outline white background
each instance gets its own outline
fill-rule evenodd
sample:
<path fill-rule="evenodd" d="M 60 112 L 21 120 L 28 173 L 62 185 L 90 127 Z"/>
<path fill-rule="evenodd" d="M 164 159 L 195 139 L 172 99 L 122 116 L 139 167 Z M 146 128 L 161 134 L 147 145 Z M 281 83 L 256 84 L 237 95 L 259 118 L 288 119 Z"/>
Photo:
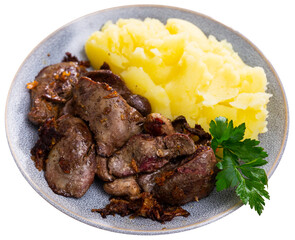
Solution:
<path fill-rule="evenodd" d="M 210 239 L 274 239 L 279 238 L 294 239 L 294 196 L 294 177 L 295 161 L 292 149 L 295 145 L 294 128 L 294 113 L 295 95 L 294 91 L 295 71 L 295 47 L 295 15 L 292 0 L 270 1 L 249 0 L 245 1 L 192 0 L 146 1 L 114 1 L 110 0 L 104 1 L 73 1 L 54 0 L 44 1 L 0 1 L 1 15 L 0 59 L 1 63 L 0 111 L 1 115 L 0 122 L 1 154 L 0 187 L 1 191 L 0 200 L 0 239 L 95 239 L 126 239 L 131 240 L 140 238 L 151 239 Z M 169 235 L 151 236 L 139 236 L 114 233 L 92 227 L 75 220 L 56 209 L 48 203 L 33 190 L 20 173 L 10 153 L 6 139 L 4 117 L 6 98 L 10 84 L 21 63 L 34 47 L 49 34 L 63 25 L 79 17 L 98 10 L 115 6 L 134 4 L 158 4 L 175 6 L 190 9 L 207 15 L 242 33 L 259 48 L 274 66 L 285 88 L 290 108 L 290 127 L 288 143 L 282 159 L 277 169 L 269 181 L 269 192 L 272 200 L 266 202 L 266 208 L 260 217 L 246 205 L 242 207 L 233 213 L 215 222 L 197 229 Z"/>

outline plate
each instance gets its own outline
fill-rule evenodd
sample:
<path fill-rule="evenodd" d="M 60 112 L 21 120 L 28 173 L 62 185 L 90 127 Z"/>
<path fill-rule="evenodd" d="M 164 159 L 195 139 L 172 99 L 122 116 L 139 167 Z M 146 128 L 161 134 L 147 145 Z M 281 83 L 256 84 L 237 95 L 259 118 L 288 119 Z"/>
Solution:
<path fill-rule="evenodd" d="M 87 59 L 84 50 L 84 44 L 91 33 L 100 29 L 107 20 L 115 22 L 119 18 L 136 18 L 143 19 L 147 17 L 156 18 L 165 23 L 168 18 L 180 18 L 188 21 L 198 26 L 207 35 L 212 34 L 219 40 L 227 39 L 246 64 L 253 66 L 260 66 L 264 68 L 269 83 L 267 92 L 272 93 L 268 107 L 269 112 L 268 123 L 268 132 L 260 136 L 261 146 L 265 148 L 269 155 L 268 159 L 269 163 L 265 167 L 268 177 L 272 175 L 282 156 L 287 139 L 288 129 L 288 107 L 283 87 L 275 71 L 269 62 L 257 48 L 252 43 L 239 33 L 220 23 L 202 14 L 179 8 L 154 5 L 136 5 L 112 8 L 100 11 L 82 17 L 62 27 L 50 35 L 37 46 L 24 61 L 17 73 L 11 85 L 7 100 L 6 111 L 6 132 L 8 141 L 12 154 L 19 169 L 25 178 L 38 193 L 51 204 L 62 212 L 82 222 L 99 228 L 116 232 L 135 234 L 161 234 L 178 232 L 195 228 L 211 223 L 227 215 L 240 207 L 242 203 L 236 196 L 234 190 L 230 190 L 219 192 L 213 191 L 210 196 L 197 202 L 188 203 L 183 207 L 192 214 L 186 218 L 179 217 L 163 225 L 157 222 L 142 218 L 131 219 L 127 217 L 109 216 L 104 220 L 99 214 L 90 212 L 92 208 L 101 208 L 108 203 L 109 196 L 103 191 L 101 182 L 95 181 L 86 194 L 80 199 L 67 198 L 54 194 L 48 186 L 42 172 L 37 171 L 30 157 L 30 151 L 37 139 L 37 129 L 27 120 L 27 113 L 29 112 L 30 100 L 29 92 L 26 88 L 26 83 L 33 80 L 40 70 L 48 65 L 60 62 L 65 52 L 69 51 L 80 59 Z"/>

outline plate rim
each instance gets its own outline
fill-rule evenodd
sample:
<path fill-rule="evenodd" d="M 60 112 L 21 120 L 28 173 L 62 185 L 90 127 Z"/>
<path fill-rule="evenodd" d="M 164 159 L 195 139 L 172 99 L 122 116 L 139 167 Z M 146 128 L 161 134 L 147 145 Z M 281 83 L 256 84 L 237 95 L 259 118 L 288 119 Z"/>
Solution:
<path fill-rule="evenodd" d="M 169 5 L 147 4 L 133 4 L 129 5 L 124 5 L 107 8 L 99 10 L 86 14 L 71 21 L 63 25 L 48 35 L 33 48 L 22 62 L 14 76 L 9 88 L 6 100 L 5 109 L 5 128 L 6 136 L 11 153 L 17 166 L 24 177 L 34 190 L 45 200 L 53 206 L 65 214 L 79 221 L 94 227 L 119 233 L 141 235 L 148 235 L 169 234 L 189 230 L 203 226 L 218 220 L 233 212 L 242 206 L 244 204 L 240 201 L 233 206 L 226 210 L 211 217 L 196 223 L 190 224 L 185 226 L 159 230 L 134 230 L 112 226 L 96 222 L 82 216 L 66 208 L 53 199 L 44 192 L 42 190 L 28 175 L 22 167 L 14 152 L 10 139 L 7 120 L 8 108 L 8 104 L 13 86 L 20 71 L 27 60 L 37 48 L 61 30 L 70 25 L 83 19 L 93 15 L 100 14 L 107 11 L 111 11 L 124 8 L 152 8 L 150 7 L 159 8 L 163 8 L 181 11 L 200 16 L 221 25 L 240 37 L 250 45 L 260 56 L 268 66 L 275 78 L 281 90 L 283 98 L 285 111 L 285 123 L 283 139 L 277 156 L 273 164 L 267 174 L 268 178 L 270 178 L 278 166 L 284 152 L 288 138 L 289 126 L 289 109 L 285 91 L 281 81 L 275 69 L 259 48 L 241 33 L 211 17 L 202 13 L 188 9 Z"/>

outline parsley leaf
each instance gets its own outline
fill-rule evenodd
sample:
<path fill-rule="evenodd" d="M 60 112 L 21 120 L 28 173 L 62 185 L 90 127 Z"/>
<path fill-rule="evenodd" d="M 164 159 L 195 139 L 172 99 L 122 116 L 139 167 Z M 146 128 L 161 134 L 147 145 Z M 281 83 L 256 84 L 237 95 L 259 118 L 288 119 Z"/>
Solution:
<path fill-rule="evenodd" d="M 222 170 L 217 174 L 216 179 L 216 187 L 217 191 L 221 191 L 225 189 L 230 187 L 234 187 L 238 185 L 240 181 L 239 176 L 239 171 L 237 170 L 238 160 L 237 156 L 236 156 L 230 152 L 226 149 L 224 149 L 223 154 L 223 161 L 220 161 L 217 165 L 218 168 Z"/>
<path fill-rule="evenodd" d="M 264 208 L 265 202 L 264 198 L 269 199 L 269 195 L 265 188 L 268 182 L 267 176 L 264 169 L 258 168 L 268 163 L 264 158 L 268 156 L 262 147 L 258 146 L 260 142 L 253 139 L 245 139 L 243 140 L 246 127 L 244 123 L 236 127 L 233 126 L 233 121 L 228 122 L 228 119 L 223 117 L 219 117 L 210 122 L 210 132 L 213 137 L 211 145 L 216 155 L 220 160 L 216 166 L 221 170 L 216 177 L 216 188 L 218 192 L 228 188 L 236 187 L 236 193 L 240 198 L 244 204 L 249 203 L 250 207 L 255 209 L 260 216 Z M 223 149 L 221 158 L 216 153 L 219 148 Z"/>

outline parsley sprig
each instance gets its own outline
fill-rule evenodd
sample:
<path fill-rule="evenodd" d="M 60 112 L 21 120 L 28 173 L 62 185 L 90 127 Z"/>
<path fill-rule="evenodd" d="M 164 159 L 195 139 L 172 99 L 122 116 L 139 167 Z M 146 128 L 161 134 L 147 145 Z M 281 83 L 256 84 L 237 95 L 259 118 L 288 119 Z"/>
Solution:
<path fill-rule="evenodd" d="M 211 144 L 212 148 L 217 156 L 220 160 L 216 166 L 221 170 L 216 177 L 216 188 L 218 192 L 228 188 L 236 187 L 236 193 L 240 198 L 244 204 L 249 203 L 251 209 L 255 209 L 260 216 L 264 208 L 265 202 L 264 198 L 269 199 L 269 194 L 265 189 L 269 180 L 263 168 L 258 168 L 268 163 L 264 158 L 268 156 L 262 147 L 258 146 L 260 142 L 253 139 L 245 139 L 243 140 L 246 127 L 244 123 L 236 127 L 233 126 L 233 121 L 228 122 L 228 120 L 224 117 L 218 117 L 210 122 L 210 132 L 213 138 Z M 222 153 L 222 158 L 216 153 L 220 150 Z"/>

